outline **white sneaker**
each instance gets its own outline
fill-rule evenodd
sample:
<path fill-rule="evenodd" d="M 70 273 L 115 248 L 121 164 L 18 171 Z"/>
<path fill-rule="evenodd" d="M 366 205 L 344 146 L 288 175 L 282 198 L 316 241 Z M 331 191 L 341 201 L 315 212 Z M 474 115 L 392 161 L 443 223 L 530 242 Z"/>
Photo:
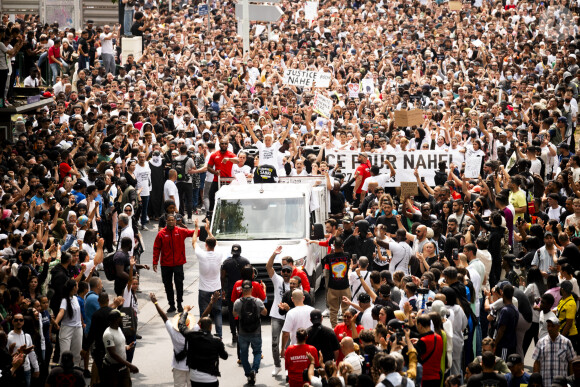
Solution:
<path fill-rule="evenodd" d="M 329 317 L 330 314 L 329 309 L 325 309 L 322 314 L 323 317 Z"/>
<path fill-rule="evenodd" d="M 272 372 L 272 376 L 274 377 L 276 376 L 281 372 L 282 368 L 280 367 L 274 367 L 274 370 Z"/>

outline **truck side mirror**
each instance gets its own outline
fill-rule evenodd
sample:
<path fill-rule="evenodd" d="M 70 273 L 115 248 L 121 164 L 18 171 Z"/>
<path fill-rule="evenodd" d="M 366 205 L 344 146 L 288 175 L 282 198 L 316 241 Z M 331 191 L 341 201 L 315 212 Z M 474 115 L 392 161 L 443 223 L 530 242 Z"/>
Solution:
<path fill-rule="evenodd" d="M 321 224 L 314 224 L 312 228 L 310 239 L 313 240 L 320 240 L 325 238 L 324 231 L 324 226 Z"/>

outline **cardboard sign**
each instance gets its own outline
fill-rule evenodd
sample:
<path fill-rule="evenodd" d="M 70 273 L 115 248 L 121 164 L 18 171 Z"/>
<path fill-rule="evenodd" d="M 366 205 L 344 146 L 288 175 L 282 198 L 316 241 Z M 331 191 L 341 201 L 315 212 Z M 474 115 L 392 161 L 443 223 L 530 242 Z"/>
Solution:
<path fill-rule="evenodd" d="M 462 8 L 462 2 L 460 1 L 449 1 L 449 9 L 452 11 L 460 11 Z"/>
<path fill-rule="evenodd" d="M 312 71 L 289 69 L 284 70 L 283 83 L 285 84 L 292 85 L 302 87 L 316 87 L 325 88 L 329 87 L 331 78 L 331 74 L 329 73 Z"/>
<path fill-rule="evenodd" d="M 480 176 L 483 158 L 477 156 L 473 156 L 466 160 L 464 174 L 466 178 L 479 178 Z"/>
<path fill-rule="evenodd" d="M 372 165 L 376 165 L 380 167 L 380 173 L 387 173 L 388 169 L 384 162 L 388 159 L 396 171 L 396 175 L 384 182 L 383 187 L 400 187 L 403 182 L 417 181 L 414 175 L 414 169 L 418 168 L 420 172 L 420 176 L 425 178 L 425 182 L 430 186 L 435 186 L 435 173 L 438 169 L 438 163 L 444 161 L 448 166 L 452 163 L 459 165 L 465 160 L 464 154 L 460 152 L 451 150 L 447 151 L 443 150 L 423 150 L 421 151 L 392 151 L 388 153 L 369 153 L 369 160 Z M 359 164 L 357 161 L 359 151 L 341 150 L 326 150 L 325 155 L 326 161 L 331 165 L 336 165 L 345 176 L 345 181 L 350 180 Z"/>
<path fill-rule="evenodd" d="M 346 86 L 348 86 L 348 96 L 351 98 L 358 98 L 358 95 L 360 91 L 360 85 L 357 83 L 350 83 Z"/>
<path fill-rule="evenodd" d="M 401 198 L 404 198 L 418 195 L 418 186 L 416 181 L 414 182 L 401 182 Z"/>
<path fill-rule="evenodd" d="M 409 111 L 403 110 L 399 110 L 395 111 L 395 123 L 397 127 L 421 126 L 424 122 L 424 115 L 423 111 L 419 109 L 410 110 Z"/>
<path fill-rule="evenodd" d="M 314 99 L 314 111 L 323 116 L 327 118 L 329 118 L 332 110 L 333 104 L 332 99 L 329 98 L 319 93 L 316 93 Z"/>
<path fill-rule="evenodd" d="M 316 20 L 318 16 L 318 2 L 311 1 L 307 1 L 304 8 L 305 15 L 305 19 L 308 20 Z"/>
<path fill-rule="evenodd" d="M 374 80 L 370 78 L 364 78 L 361 83 L 362 92 L 368 95 L 373 93 L 374 91 L 375 86 L 374 85 Z"/>

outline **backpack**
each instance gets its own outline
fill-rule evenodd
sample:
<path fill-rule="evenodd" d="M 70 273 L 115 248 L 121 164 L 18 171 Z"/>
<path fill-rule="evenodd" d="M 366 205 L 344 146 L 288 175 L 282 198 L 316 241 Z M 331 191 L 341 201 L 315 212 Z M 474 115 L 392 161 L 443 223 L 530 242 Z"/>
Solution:
<path fill-rule="evenodd" d="M 188 182 L 189 180 L 189 175 L 186 171 L 186 165 L 189 159 L 188 155 L 182 160 L 172 160 L 171 165 L 172 169 L 175 169 L 177 172 L 177 181 L 175 182 Z"/>
<path fill-rule="evenodd" d="M 108 254 L 103 260 L 103 267 L 106 278 L 110 281 L 114 281 L 116 276 L 116 270 L 113 258 L 116 253 L 117 252 L 115 252 Z"/>
<path fill-rule="evenodd" d="M 246 332 L 253 332 L 257 330 L 260 326 L 261 322 L 260 317 L 260 311 L 253 297 L 244 297 L 240 299 L 242 303 L 241 311 L 239 315 L 240 327 Z"/>
<path fill-rule="evenodd" d="M 389 387 L 395 387 L 390 381 L 386 380 L 388 379 L 382 379 L 384 380 L 380 383 L 382 386 Z M 407 385 L 407 377 L 403 376 L 401 382 L 401 384 L 397 386 L 396 387 L 406 387 Z"/>

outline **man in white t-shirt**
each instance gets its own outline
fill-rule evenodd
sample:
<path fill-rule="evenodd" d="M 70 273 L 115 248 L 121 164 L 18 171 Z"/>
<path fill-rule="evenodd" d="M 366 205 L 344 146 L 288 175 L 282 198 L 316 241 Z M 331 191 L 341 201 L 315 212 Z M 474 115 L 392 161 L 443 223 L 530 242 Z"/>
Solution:
<path fill-rule="evenodd" d="M 177 172 L 174 168 L 169 171 L 169 175 L 164 185 L 164 201 L 171 200 L 175 202 L 176 208 L 179 208 L 179 193 L 175 182 L 177 179 Z"/>
<path fill-rule="evenodd" d="M 282 369 L 281 367 L 279 343 L 280 339 L 280 335 L 285 321 L 285 315 L 279 314 L 279 308 L 274 306 L 281 304 L 283 294 L 290 289 L 290 277 L 291 279 L 293 269 L 289 266 L 282 266 L 281 275 L 276 273 L 273 266 L 274 264 L 275 257 L 280 254 L 282 250 L 282 246 L 278 246 L 270 258 L 266 265 L 266 269 L 269 276 L 272 281 L 274 288 L 274 298 L 270 312 L 272 332 L 272 351 L 275 367 L 272 373 L 272 376 L 277 376 Z"/>
<path fill-rule="evenodd" d="M 134 172 L 137 182 L 136 188 L 141 198 L 142 206 L 141 204 L 142 213 L 140 217 L 141 219 L 141 230 L 148 230 L 145 225 L 148 223 L 148 216 L 147 218 L 149 200 L 150 192 L 152 188 L 151 175 L 151 170 L 149 165 L 146 161 L 146 155 L 143 151 L 138 154 L 138 162 L 135 168 Z"/>
<path fill-rule="evenodd" d="M 104 32 L 100 34 L 99 38 L 101 43 L 101 56 L 106 73 L 111 73 L 114 77 L 116 67 L 114 57 L 113 39 L 115 38 L 119 39 L 119 35 L 120 29 L 117 25 L 114 30 L 115 31 L 111 31 L 111 28 L 108 24 L 103 27 Z"/>
<path fill-rule="evenodd" d="M 278 153 L 284 142 L 289 132 L 289 127 L 283 132 L 278 141 L 274 142 L 274 138 L 272 134 L 266 134 L 264 137 L 264 142 L 260 141 L 256 136 L 254 131 L 251 125 L 246 126 L 249 128 L 251 136 L 255 144 L 259 151 L 259 166 L 264 165 L 268 165 L 272 166 L 277 169 L 284 168 L 279 161 Z"/>
<path fill-rule="evenodd" d="M 294 345 L 297 344 L 296 335 L 297 328 L 302 328 L 306 329 L 313 325 L 310 319 L 310 312 L 315 308 L 304 304 L 304 292 L 300 289 L 295 289 L 292 293 L 292 300 L 296 306 L 288 312 L 282 329 L 283 334 L 282 337 L 282 346 L 283 350 L 282 353 L 284 353 L 288 345 L 288 341 L 290 340 L 290 345 Z"/>
<path fill-rule="evenodd" d="M 110 385 L 117 384 L 126 385 L 131 383 L 129 372 L 134 373 L 140 372 L 137 367 L 127 361 L 126 352 L 134 347 L 135 342 L 128 345 L 125 344 L 125 336 L 121 329 L 123 319 L 119 310 L 113 309 L 109 314 L 108 318 L 109 326 L 105 331 L 103 335 L 103 341 L 106 352 L 103 364 L 103 374 L 101 380 L 104 385 Z"/>
<path fill-rule="evenodd" d="M 199 281 L 198 303 L 200 310 L 200 314 L 210 304 L 212 295 L 217 291 L 221 291 L 221 269 L 223 258 L 223 254 L 215 251 L 217 241 L 213 236 L 209 227 L 209 222 L 206 222 L 206 229 L 208 236 L 205 242 L 205 250 L 201 248 L 197 242 L 199 233 L 198 218 L 195 221 L 195 231 L 192 240 L 192 244 L 199 262 Z M 215 326 L 217 336 L 222 337 L 222 303 L 220 298 L 211 311 L 211 316 Z"/>

